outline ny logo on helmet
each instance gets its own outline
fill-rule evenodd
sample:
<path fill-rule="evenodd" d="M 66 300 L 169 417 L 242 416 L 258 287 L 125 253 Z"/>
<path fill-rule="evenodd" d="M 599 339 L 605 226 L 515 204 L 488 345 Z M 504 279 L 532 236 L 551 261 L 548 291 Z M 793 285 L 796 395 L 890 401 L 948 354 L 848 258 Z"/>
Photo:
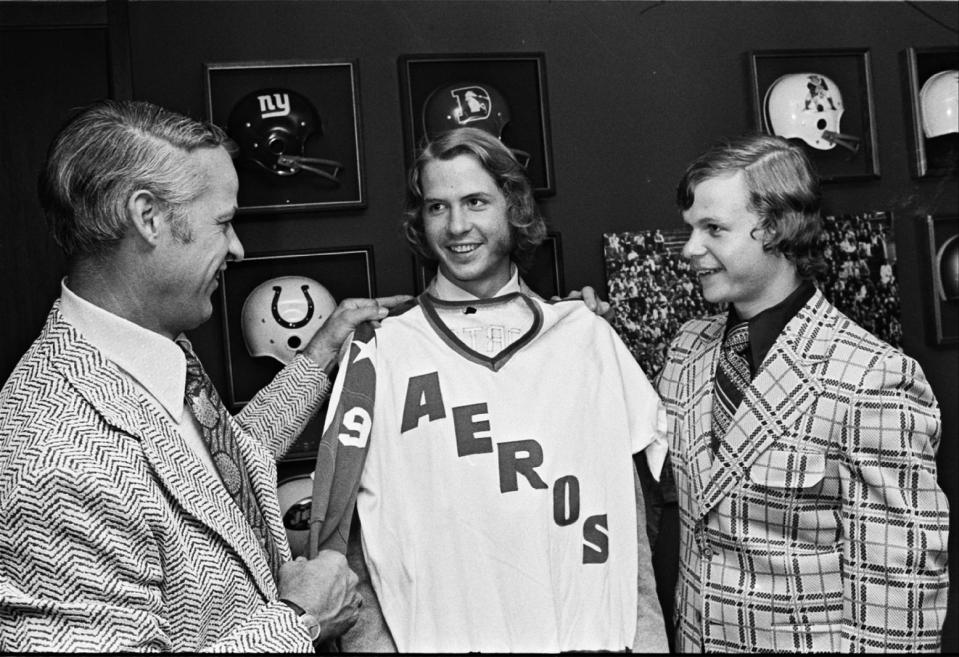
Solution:
<path fill-rule="evenodd" d="M 288 93 L 274 93 L 272 94 L 258 95 L 257 98 L 259 105 L 261 116 L 263 118 L 286 116 L 290 113 L 291 109 L 290 99 Z"/>
<path fill-rule="evenodd" d="M 463 125 L 489 118 L 492 110 L 492 104 L 490 96 L 486 89 L 478 86 L 469 86 L 450 90 L 450 95 L 456 100 L 457 106 L 453 111 L 454 117 L 458 124 Z"/>

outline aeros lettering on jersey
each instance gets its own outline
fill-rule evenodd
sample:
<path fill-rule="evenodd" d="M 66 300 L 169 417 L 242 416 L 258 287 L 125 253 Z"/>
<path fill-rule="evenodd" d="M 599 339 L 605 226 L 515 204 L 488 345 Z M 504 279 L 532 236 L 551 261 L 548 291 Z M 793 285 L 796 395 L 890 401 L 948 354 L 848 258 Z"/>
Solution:
<path fill-rule="evenodd" d="M 500 494 L 506 494 L 520 490 L 520 474 L 531 488 L 546 490 L 550 487 L 535 469 L 543 464 L 544 456 L 542 445 L 534 439 L 499 442 L 494 445 L 492 438 L 481 434 L 489 434 L 491 430 L 487 404 L 481 402 L 451 408 L 458 457 L 497 452 Z M 408 382 L 400 433 L 415 429 L 424 417 L 430 422 L 446 418 L 447 414 L 437 372 L 410 377 Z M 573 475 L 564 475 L 553 482 L 553 520 L 559 526 L 568 526 L 578 522 L 580 515 L 580 481 Z M 587 517 L 583 522 L 583 563 L 605 563 L 609 555 L 608 524 L 606 513 Z M 353 427 L 362 435 L 363 427 Z"/>

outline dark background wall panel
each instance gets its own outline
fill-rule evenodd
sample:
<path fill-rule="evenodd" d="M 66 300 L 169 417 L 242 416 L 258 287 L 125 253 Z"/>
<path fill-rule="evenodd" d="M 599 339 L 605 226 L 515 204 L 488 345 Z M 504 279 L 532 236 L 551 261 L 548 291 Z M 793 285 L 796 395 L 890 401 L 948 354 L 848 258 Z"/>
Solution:
<path fill-rule="evenodd" d="M 0 77 L 4 90 L 0 108 L 0 280 L 4 284 L 0 296 L 0 320 L 3 326 L 3 338 L 0 342 L 0 378 L 4 379 L 37 335 L 49 311 L 52 300 L 59 295 L 59 282 L 64 273 L 64 257 L 50 236 L 37 199 L 37 173 L 49 142 L 70 109 L 106 96 L 110 88 L 110 76 L 106 11 L 77 6 L 56 14 L 18 11 L 16 7 L 0 7 Z"/>

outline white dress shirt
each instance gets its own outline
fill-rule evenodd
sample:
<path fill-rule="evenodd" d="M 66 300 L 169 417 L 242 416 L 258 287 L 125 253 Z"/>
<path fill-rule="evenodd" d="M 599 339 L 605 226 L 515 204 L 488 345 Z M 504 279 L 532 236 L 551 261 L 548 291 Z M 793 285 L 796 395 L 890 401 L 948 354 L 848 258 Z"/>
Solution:
<path fill-rule="evenodd" d="M 186 358 L 182 350 L 174 341 L 112 313 L 82 298 L 69 289 L 66 277 L 61 282 L 61 313 L 63 318 L 120 370 L 144 395 L 147 401 L 151 403 L 175 425 L 188 448 L 213 475 L 217 480 L 222 481 L 202 437 L 201 429 L 184 399 L 186 376 Z"/>

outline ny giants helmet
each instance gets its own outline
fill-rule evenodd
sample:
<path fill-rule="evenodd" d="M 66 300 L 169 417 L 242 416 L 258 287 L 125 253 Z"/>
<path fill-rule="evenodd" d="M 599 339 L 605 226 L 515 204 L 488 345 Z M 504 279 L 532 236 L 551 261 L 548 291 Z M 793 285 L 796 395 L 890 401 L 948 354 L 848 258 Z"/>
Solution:
<path fill-rule="evenodd" d="M 853 152 L 858 151 L 860 141 L 858 137 L 840 133 L 839 126 L 844 109 L 842 96 L 837 86 L 829 77 L 816 73 L 795 73 L 783 75 L 771 84 L 766 93 L 764 101 L 765 118 L 767 127 L 773 134 L 786 138 L 799 138 L 815 149 L 830 150 L 839 145 Z"/>
<path fill-rule="evenodd" d="M 924 83 L 920 92 L 920 106 L 923 130 L 927 138 L 936 137 L 952 133 L 959 133 L 959 70 L 946 70 L 937 73 L 932 76 Z"/>
<path fill-rule="evenodd" d="M 293 557 L 308 556 L 309 532 L 309 523 L 312 505 L 313 479 L 311 474 L 292 477 L 278 483 L 278 498 L 282 520 L 288 539 Z"/>
<path fill-rule="evenodd" d="M 241 328 L 246 347 L 252 357 L 270 356 L 284 364 L 290 363 L 298 352 L 314 335 L 336 308 L 336 302 L 326 288 L 313 279 L 300 276 L 282 276 L 265 281 L 259 285 L 246 297 L 241 312 Z"/>
<path fill-rule="evenodd" d="M 238 142 L 241 159 L 277 176 L 292 176 L 304 170 L 338 184 L 338 176 L 344 165 L 336 161 L 305 156 L 306 142 L 315 133 L 321 133 L 321 120 L 316 110 L 307 98 L 291 89 L 269 88 L 255 91 L 242 98 L 233 109 L 228 120 L 228 134 Z"/>
<path fill-rule="evenodd" d="M 442 132 L 466 126 L 479 128 L 491 134 L 502 141 L 502 132 L 511 119 L 510 109 L 504 95 L 493 86 L 478 82 L 462 82 L 436 88 L 428 97 L 423 106 L 422 119 L 424 132 L 429 139 L 433 139 Z M 528 166 L 530 155 L 524 151 L 510 148 L 514 155 L 524 167 Z"/>

